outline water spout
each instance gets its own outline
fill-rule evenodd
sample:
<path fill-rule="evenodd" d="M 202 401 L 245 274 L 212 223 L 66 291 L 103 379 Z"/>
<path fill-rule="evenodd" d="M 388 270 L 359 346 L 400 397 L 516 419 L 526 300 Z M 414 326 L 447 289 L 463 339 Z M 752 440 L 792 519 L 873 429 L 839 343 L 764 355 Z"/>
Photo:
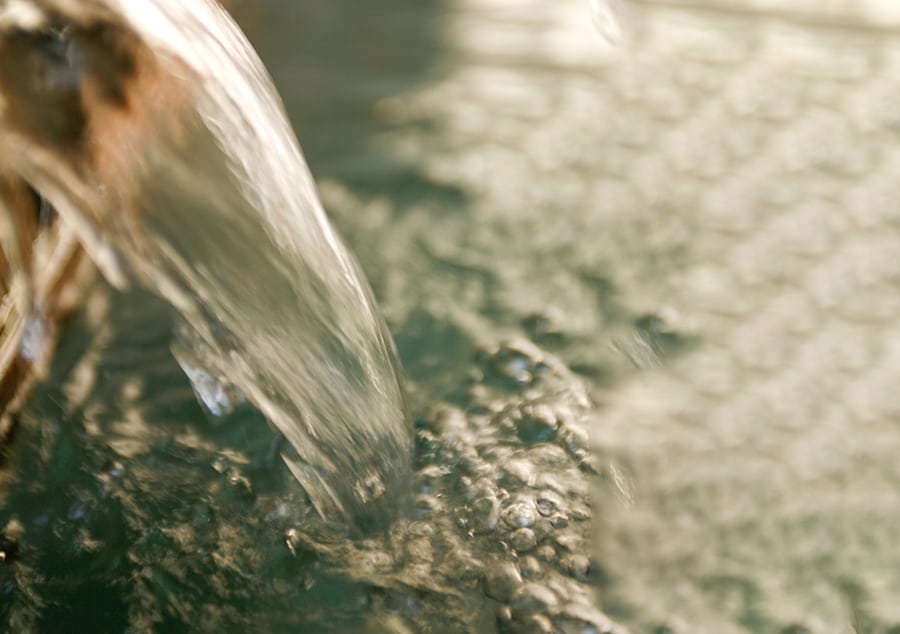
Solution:
<path fill-rule="evenodd" d="M 221 7 L 207 0 L 0 0 L 0 169 L 22 178 L 55 206 L 113 285 L 143 284 L 169 301 L 181 316 L 192 369 L 234 385 L 280 430 L 293 448 L 285 459 L 323 517 L 356 528 L 388 519 L 410 468 L 411 430 L 394 346 L 361 272 L 332 229 L 317 198 L 314 185 L 272 83 L 250 45 Z"/>

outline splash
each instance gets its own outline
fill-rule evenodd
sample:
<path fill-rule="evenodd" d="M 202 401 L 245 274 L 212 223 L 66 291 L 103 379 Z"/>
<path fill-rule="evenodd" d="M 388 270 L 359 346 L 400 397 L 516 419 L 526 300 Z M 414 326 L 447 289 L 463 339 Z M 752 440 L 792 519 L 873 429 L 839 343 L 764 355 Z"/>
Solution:
<path fill-rule="evenodd" d="M 2 129 L 0 151 L 7 160 L 4 168 L 20 176 L 57 208 L 108 280 L 121 288 L 138 282 L 172 303 L 183 322 L 177 355 L 200 395 L 245 394 L 289 440 L 285 460 L 324 519 L 356 529 L 383 522 L 391 516 L 409 469 L 412 436 L 394 346 L 362 274 L 330 226 L 273 85 L 251 46 L 223 10 L 207 0 L 109 0 L 105 2 L 0 2 L 0 78 Z"/>
<path fill-rule="evenodd" d="M 621 17 L 622 9 L 620 0 L 588 0 L 590 7 L 595 28 L 607 45 L 614 47 L 620 44 L 624 38 Z"/>

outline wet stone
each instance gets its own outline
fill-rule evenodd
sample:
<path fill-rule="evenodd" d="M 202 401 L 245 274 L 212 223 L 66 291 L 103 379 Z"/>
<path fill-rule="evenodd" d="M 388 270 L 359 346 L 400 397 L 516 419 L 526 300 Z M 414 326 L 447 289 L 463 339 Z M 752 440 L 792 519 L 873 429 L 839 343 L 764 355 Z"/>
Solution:
<path fill-rule="evenodd" d="M 532 582 L 527 583 L 518 590 L 513 597 L 510 603 L 511 614 L 514 620 L 521 620 L 532 615 L 545 613 L 549 610 L 554 609 L 558 603 L 556 595 L 548 588 L 542 585 Z"/>
<path fill-rule="evenodd" d="M 489 566 L 485 574 L 484 585 L 484 591 L 487 596 L 502 602 L 508 602 L 512 597 L 516 590 L 522 585 L 523 581 L 519 571 L 512 562 L 506 561 L 494 566 Z"/>

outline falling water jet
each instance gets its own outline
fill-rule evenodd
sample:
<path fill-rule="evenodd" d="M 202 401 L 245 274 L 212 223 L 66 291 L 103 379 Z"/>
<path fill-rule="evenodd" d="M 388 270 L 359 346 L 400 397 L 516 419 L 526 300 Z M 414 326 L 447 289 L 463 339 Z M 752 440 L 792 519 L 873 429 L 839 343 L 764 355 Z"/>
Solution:
<path fill-rule="evenodd" d="M 142 284 L 171 302 L 183 321 L 181 362 L 234 385 L 267 416 L 292 445 L 286 461 L 323 518 L 355 530 L 386 523 L 393 514 L 410 469 L 411 430 L 394 346 L 362 275 L 329 224 L 315 194 L 314 185 L 272 83 L 248 42 L 220 6 L 205 0 L 0 0 L 0 172 L 22 179 L 53 204 L 106 277 L 115 287 Z"/>

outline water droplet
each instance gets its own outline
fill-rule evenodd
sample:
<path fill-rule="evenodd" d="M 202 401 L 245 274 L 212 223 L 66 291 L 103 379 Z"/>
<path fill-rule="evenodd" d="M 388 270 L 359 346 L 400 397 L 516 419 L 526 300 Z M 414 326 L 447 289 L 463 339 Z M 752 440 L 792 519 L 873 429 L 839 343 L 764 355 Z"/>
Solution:
<path fill-rule="evenodd" d="M 215 376 L 205 369 L 197 352 L 186 343 L 177 340 L 172 346 L 172 353 L 187 377 L 198 400 L 212 417 L 220 418 L 229 414 L 239 405 L 246 400 L 239 388 L 224 377 L 219 375 Z"/>
<path fill-rule="evenodd" d="M 293 556 L 297 556 L 297 551 L 301 545 L 301 537 L 299 531 L 291 527 L 285 534 L 285 543 Z"/>
<path fill-rule="evenodd" d="M 20 344 L 20 352 L 23 357 L 29 361 L 38 362 L 43 355 L 44 350 L 48 344 L 48 337 L 46 324 L 43 318 L 38 314 L 32 314 L 25 319 L 23 334 Z"/>

